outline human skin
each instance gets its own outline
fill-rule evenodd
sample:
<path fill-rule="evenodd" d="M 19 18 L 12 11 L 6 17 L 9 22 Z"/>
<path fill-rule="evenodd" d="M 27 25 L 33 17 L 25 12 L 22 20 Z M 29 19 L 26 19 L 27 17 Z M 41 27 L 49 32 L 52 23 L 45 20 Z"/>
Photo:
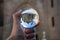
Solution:
<path fill-rule="evenodd" d="M 19 11 L 15 13 L 12 15 L 13 19 L 13 24 L 12 31 L 10 35 L 6 40 L 17 40 L 17 34 L 18 34 L 17 30 L 18 32 L 19 20 L 21 10 L 19 10 Z"/>
<path fill-rule="evenodd" d="M 21 20 L 19 20 L 21 16 L 21 12 L 23 11 L 20 10 L 18 11 L 12 15 L 13 19 L 13 22 L 12 31 L 10 35 L 6 40 L 23 40 L 23 38 L 19 36 L 18 35 L 18 28 L 20 23 L 18 22 Z M 23 28 L 25 29 L 22 29 L 24 33 L 26 33 L 29 37 L 31 32 L 33 33 L 34 32 L 33 29 L 29 29 Z"/>

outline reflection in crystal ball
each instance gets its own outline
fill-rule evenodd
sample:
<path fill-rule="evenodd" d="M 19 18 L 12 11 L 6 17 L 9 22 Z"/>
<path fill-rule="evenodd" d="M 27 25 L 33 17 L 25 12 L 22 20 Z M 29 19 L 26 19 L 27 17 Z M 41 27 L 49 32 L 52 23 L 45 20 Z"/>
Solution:
<path fill-rule="evenodd" d="M 23 21 L 28 23 L 33 21 L 33 20 L 35 16 L 35 14 L 31 14 L 33 13 L 29 14 L 31 13 L 26 13 L 22 15 L 22 19 Z"/>
<path fill-rule="evenodd" d="M 21 18 L 20 22 L 21 20 L 21 25 L 26 28 L 32 28 L 36 26 L 34 25 L 37 25 L 39 21 L 39 17 L 38 13 L 35 9 L 31 8 L 26 8 L 22 10 L 21 14 Z"/>

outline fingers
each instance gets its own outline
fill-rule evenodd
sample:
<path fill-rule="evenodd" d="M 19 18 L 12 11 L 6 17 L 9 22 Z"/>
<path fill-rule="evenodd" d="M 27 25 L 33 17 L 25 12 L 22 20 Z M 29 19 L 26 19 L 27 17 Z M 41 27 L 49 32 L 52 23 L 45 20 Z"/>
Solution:
<path fill-rule="evenodd" d="M 14 15 L 16 16 L 20 16 L 21 15 L 21 11 L 23 10 L 21 10 L 17 11 Z"/>
<path fill-rule="evenodd" d="M 22 10 L 21 10 L 17 11 L 17 12 L 13 14 L 13 20 L 15 20 L 20 19 Z"/>
<path fill-rule="evenodd" d="M 35 36 L 34 31 L 34 29 L 30 29 L 24 28 L 23 33 L 24 31 L 25 38 L 28 40 L 33 40 Z"/>
<path fill-rule="evenodd" d="M 23 31 L 27 34 L 34 33 L 34 29 L 26 29 Z"/>

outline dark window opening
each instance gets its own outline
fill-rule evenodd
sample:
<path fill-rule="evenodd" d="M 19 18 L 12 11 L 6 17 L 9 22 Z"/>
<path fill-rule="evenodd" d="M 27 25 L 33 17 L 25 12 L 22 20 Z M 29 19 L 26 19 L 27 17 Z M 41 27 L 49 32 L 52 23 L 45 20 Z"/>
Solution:
<path fill-rule="evenodd" d="M 3 3 L 3 0 L 0 0 L 0 3 Z"/>
<path fill-rule="evenodd" d="M 4 26 L 3 25 L 3 0 L 0 0 L 0 27 Z"/>
<path fill-rule="evenodd" d="M 54 20 L 54 17 L 52 17 L 52 26 L 53 28 L 55 24 Z"/>
<path fill-rule="evenodd" d="M 51 0 L 51 5 L 52 9 L 54 6 L 54 2 L 55 1 Z"/>

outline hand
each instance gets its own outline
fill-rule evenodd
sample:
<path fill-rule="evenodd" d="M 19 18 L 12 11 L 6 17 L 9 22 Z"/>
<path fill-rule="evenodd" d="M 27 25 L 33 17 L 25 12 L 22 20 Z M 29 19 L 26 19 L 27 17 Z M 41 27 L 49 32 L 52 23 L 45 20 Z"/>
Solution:
<path fill-rule="evenodd" d="M 13 22 L 16 22 L 20 19 L 21 15 L 21 10 L 19 10 L 19 11 L 13 14 Z"/>
<path fill-rule="evenodd" d="M 20 12 L 21 14 L 21 10 L 19 10 L 19 11 L 15 13 L 11 16 L 13 16 L 13 26 L 11 34 L 7 39 L 8 40 L 9 40 L 14 37 L 17 37 L 17 33 L 18 29 L 17 31 L 19 24 L 18 26 L 19 22 L 19 17 L 21 16 Z"/>

